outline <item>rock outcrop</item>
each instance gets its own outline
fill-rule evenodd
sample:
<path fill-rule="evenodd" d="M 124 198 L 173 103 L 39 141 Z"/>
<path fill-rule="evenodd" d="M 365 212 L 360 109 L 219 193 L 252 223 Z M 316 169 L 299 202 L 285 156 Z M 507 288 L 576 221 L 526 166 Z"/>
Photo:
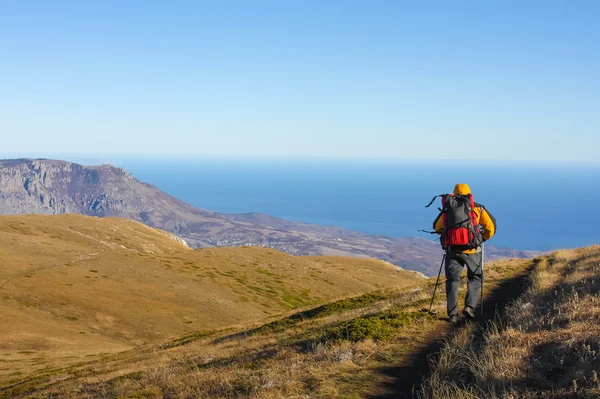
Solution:
<path fill-rule="evenodd" d="M 32 213 L 47 214 L 80 213 L 92 215 L 103 216 L 107 213 L 120 212 L 142 212 L 144 208 L 143 200 L 131 197 L 132 190 L 125 186 L 135 181 L 132 175 L 121 169 L 105 165 L 94 167 L 86 167 L 76 164 L 58 161 L 42 160 L 16 160 L 0 162 L 1 171 L 0 178 L 0 201 L 2 201 L 2 212 L 6 214 L 17 214 Z M 106 190 L 107 183 L 111 185 L 110 189 Z"/>

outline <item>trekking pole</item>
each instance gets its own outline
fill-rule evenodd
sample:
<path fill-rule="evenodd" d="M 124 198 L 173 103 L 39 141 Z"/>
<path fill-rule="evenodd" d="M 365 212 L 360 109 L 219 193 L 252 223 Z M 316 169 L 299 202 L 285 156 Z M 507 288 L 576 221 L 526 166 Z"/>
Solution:
<path fill-rule="evenodd" d="M 435 285 L 433 294 L 428 312 L 431 313 L 431 311 L 435 296 L 441 273 L 445 260 L 446 256 L 446 251 L 443 256 L 442 260 L 438 274 L 437 280 Z"/>
<path fill-rule="evenodd" d="M 481 310 L 481 314 L 482 320 L 484 315 L 483 306 L 483 290 L 484 276 L 484 272 L 483 267 L 484 269 L 485 249 L 485 243 L 482 243 L 482 255 L 480 268 L 481 272 L 481 289 L 480 300 L 481 304 L 480 305 Z"/>

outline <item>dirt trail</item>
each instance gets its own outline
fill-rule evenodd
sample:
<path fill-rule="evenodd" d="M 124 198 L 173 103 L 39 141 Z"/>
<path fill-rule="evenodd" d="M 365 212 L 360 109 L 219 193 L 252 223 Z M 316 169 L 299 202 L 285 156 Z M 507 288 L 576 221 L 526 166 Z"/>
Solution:
<path fill-rule="evenodd" d="M 384 383 L 380 385 L 372 395 L 368 396 L 369 399 L 395 399 L 412 398 L 425 378 L 430 374 L 430 362 L 435 360 L 443 347 L 444 339 L 456 329 L 460 328 L 466 322 L 462 320 L 455 327 L 448 323 L 429 333 L 424 343 L 410 355 L 406 357 L 400 365 L 383 369 L 379 372 L 386 377 Z M 493 320 L 498 312 L 502 312 L 505 306 L 520 296 L 524 291 L 531 268 L 520 274 L 503 282 L 487 296 L 484 302 L 482 323 Z"/>

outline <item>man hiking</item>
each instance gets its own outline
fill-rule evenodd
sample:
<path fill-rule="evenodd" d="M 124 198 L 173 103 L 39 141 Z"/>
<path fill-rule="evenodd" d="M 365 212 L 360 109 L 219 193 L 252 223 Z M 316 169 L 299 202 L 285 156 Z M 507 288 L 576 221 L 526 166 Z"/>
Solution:
<path fill-rule="evenodd" d="M 466 318 L 476 319 L 475 310 L 482 287 L 483 269 L 482 249 L 481 244 L 493 237 L 496 231 L 496 220 L 483 206 L 474 202 L 470 187 L 466 184 L 457 184 L 452 195 L 442 196 L 442 208 L 440 213 L 433 223 L 435 232 L 441 235 L 441 243 L 446 252 L 445 261 L 446 288 L 448 320 L 452 323 L 456 323 L 458 319 L 458 292 L 462 270 L 466 265 L 468 278 L 467 293 L 463 313 Z"/>

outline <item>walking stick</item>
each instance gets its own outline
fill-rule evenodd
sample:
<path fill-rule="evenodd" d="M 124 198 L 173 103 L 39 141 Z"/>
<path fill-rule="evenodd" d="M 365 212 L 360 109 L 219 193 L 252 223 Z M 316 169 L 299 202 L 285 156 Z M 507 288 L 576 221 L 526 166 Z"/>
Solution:
<path fill-rule="evenodd" d="M 482 256 L 480 269 L 481 271 L 481 287 L 480 300 L 481 304 L 480 305 L 481 310 L 481 314 L 482 320 L 484 315 L 483 304 L 483 289 L 484 277 L 484 273 L 483 266 L 484 268 L 485 250 L 485 243 L 482 243 Z"/>
<path fill-rule="evenodd" d="M 444 263 L 446 256 L 446 251 L 443 256 L 439 271 L 433 294 L 428 312 L 431 313 L 431 311 L 435 296 L 441 273 Z"/>

